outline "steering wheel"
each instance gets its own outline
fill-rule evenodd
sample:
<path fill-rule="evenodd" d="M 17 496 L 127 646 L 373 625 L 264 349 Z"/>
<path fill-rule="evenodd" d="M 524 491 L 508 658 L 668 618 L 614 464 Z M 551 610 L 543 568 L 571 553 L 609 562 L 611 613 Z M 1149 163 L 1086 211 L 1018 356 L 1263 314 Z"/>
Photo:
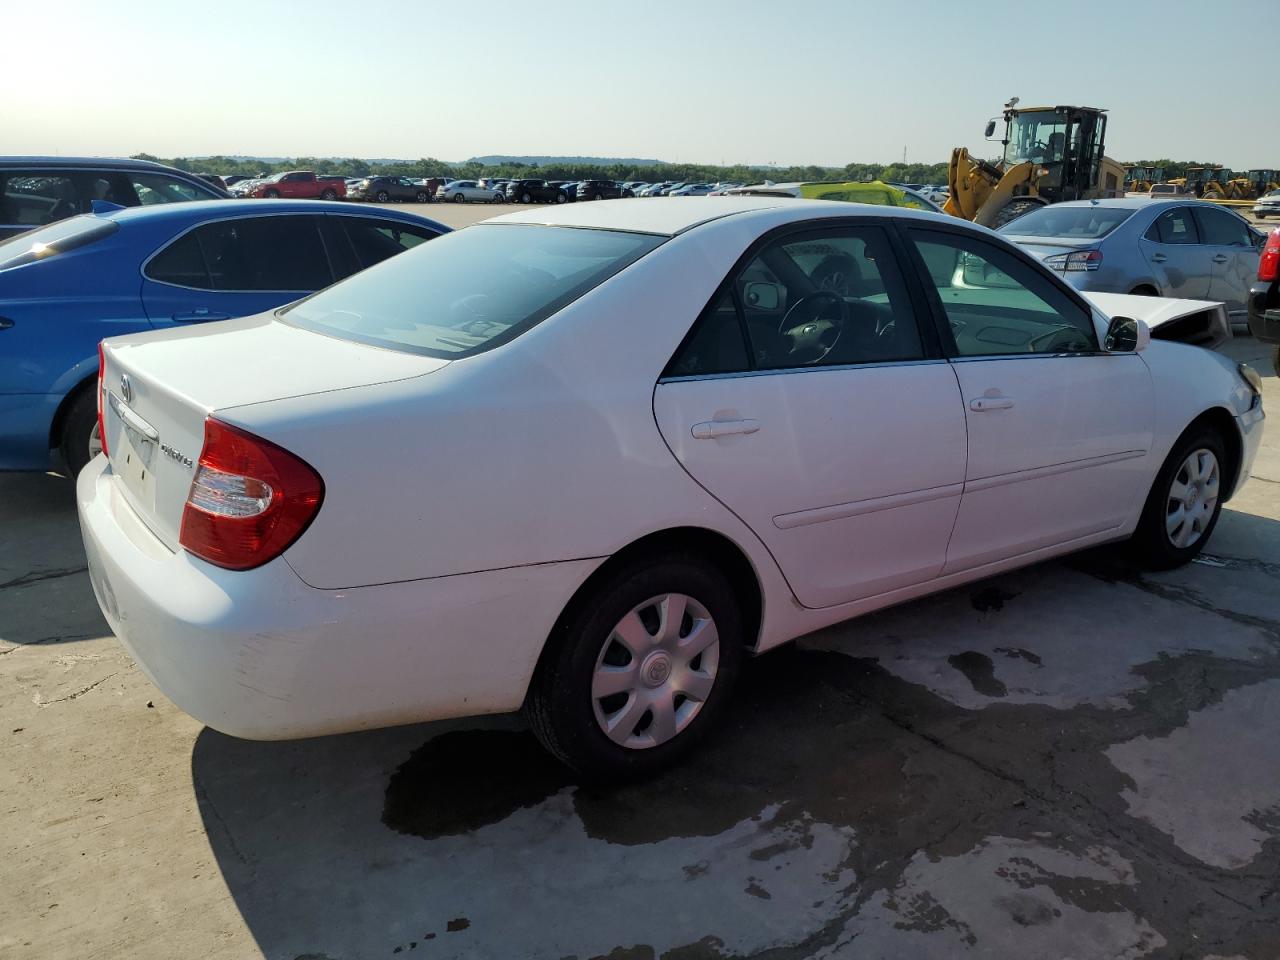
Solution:
<path fill-rule="evenodd" d="M 779 324 L 778 333 L 791 336 L 793 341 L 792 354 L 802 353 L 806 350 L 813 350 L 815 354 L 812 358 L 797 361 L 808 364 L 821 362 L 828 355 L 838 342 L 845 328 L 848 317 L 848 306 L 843 296 L 831 290 L 822 290 L 800 297 L 785 313 Z M 831 301 L 838 307 L 836 318 L 823 318 L 823 307 L 816 310 L 812 319 L 801 322 L 792 319 L 801 308 L 819 301 Z M 831 326 L 823 330 L 819 322 L 823 319 L 830 320 Z"/>

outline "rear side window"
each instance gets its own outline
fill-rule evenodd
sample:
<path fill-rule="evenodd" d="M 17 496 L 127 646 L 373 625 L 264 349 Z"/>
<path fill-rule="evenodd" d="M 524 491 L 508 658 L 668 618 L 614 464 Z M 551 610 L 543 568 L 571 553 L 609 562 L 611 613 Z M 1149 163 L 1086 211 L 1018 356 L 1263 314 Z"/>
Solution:
<path fill-rule="evenodd" d="M 151 205 L 164 203 L 214 199 L 219 196 L 212 191 L 172 177 L 149 173 L 129 173 L 128 178 L 141 205 Z"/>
<path fill-rule="evenodd" d="M 423 227 L 384 220 L 341 216 L 336 218 L 344 230 L 356 254 L 360 269 L 368 268 L 397 254 L 413 248 L 437 236 L 436 232 Z"/>
<path fill-rule="evenodd" d="M 1179 207 L 1160 214 L 1145 235 L 1146 239 L 1165 244 L 1195 244 L 1200 242 L 1191 209 L 1184 207 Z"/>
<path fill-rule="evenodd" d="M 116 222 L 93 216 L 78 216 L 16 235 L 0 242 L 0 271 L 45 259 L 86 245 L 115 233 L 119 229 Z"/>
<path fill-rule="evenodd" d="M 333 278 L 314 216 L 253 217 L 205 224 L 179 237 L 151 260 L 144 271 L 150 279 L 180 286 L 229 292 L 269 291 L 306 292 L 318 290 L 330 284 Z"/>
<path fill-rule="evenodd" d="M 1029 237 L 1084 239 L 1099 239 L 1107 235 L 1133 215 L 1133 209 L 1099 206 L 1071 207 L 1059 204 L 1032 210 L 999 229 L 1001 234 Z"/>
<path fill-rule="evenodd" d="M 348 279 L 280 313 L 281 319 L 328 335 L 446 359 L 472 355 L 506 342 L 564 307 L 661 244 L 665 238 L 647 234 L 544 226 L 489 224 L 450 233 Z"/>

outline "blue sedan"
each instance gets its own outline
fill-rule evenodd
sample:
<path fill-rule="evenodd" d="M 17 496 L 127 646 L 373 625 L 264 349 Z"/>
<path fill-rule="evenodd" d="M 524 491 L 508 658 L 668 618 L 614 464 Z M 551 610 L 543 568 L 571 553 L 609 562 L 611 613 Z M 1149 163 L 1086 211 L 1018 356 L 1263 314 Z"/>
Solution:
<path fill-rule="evenodd" d="M 235 201 L 222 200 L 132 208 L 99 205 L 97 212 L 67 219 L 0 242 L 0 470 L 46 470 L 55 465 L 51 453 L 59 450 L 73 477 L 92 455 L 96 422 L 97 343 L 105 337 L 246 316 L 289 303 L 449 230 L 445 225 L 409 213 L 317 201 Z"/>

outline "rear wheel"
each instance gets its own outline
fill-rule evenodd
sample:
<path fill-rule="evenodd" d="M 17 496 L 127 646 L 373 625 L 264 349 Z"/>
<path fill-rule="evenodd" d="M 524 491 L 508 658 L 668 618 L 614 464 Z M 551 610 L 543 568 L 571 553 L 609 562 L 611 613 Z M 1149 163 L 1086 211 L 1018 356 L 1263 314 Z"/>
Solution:
<path fill-rule="evenodd" d="M 331 188 L 322 192 L 321 199 L 328 201 L 335 200 L 337 196 L 336 192 Z"/>
<path fill-rule="evenodd" d="M 562 191 L 556 193 L 555 203 L 562 204 L 567 202 L 567 195 Z"/>
<path fill-rule="evenodd" d="M 540 662 L 529 691 L 525 710 L 535 734 L 547 749 L 580 774 L 592 779 L 621 780 L 650 776 L 676 762 L 691 750 L 722 715 L 741 662 L 743 642 L 741 619 L 735 594 L 725 576 L 700 558 L 682 553 L 638 559 L 614 572 L 560 624 Z"/>
<path fill-rule="evenodd" d="M 524 204 L 529 204 L 532 202 L 532 198 L 531 193 L 525 192 L 520 195 L 520 202 Z"/>
<path fill-rule="evenodd" d="M 74 479 L 89 461 L 102 450 L 101 439 L 97 434 L 97 399 L 93 388 L 83 388 L 73 400 L 65 415 L 59 440 L 59 448 L 67 465 L 70 477 Z"/>
<path fill-rule="evenodd" d="M 1212 533 L 1220 515 L 1225 486 L 1225 445 L 1220 435 L 1206 424 L 1192 427 L 1176 443 L 1158 474 L 1147 499 L 1137 528 L 1130 542 L 1131 549 L 1139 563 L 1150 569 L 1171 569 L 1187 563 L 1200 553 Z"/>
<path fill-rule="evenodd" d="M 598 192 L 597 192 L 593 195 L 592 199 L 597 201 L 602 199 L 602 194 Z"/>
<path fill-rule="evenodd" d="M 429 202 L 429 197 L 428 193 L 424 190 L 417 191 L 416 198 L 417 202 L 421 203 L 425 203 Z"/>
<path fill-rule="evenodd" d="M 380 203 L 384 203 L 388 202 L 389 198 L 389 193 L 384 190 L 377 192 L 375 199 Z"/>

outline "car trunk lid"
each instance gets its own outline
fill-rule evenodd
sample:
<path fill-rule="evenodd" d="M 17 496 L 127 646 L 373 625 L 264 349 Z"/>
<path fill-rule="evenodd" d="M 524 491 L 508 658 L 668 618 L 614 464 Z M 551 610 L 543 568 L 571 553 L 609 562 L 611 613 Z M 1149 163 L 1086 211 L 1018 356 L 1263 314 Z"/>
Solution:
<path fill-rule="evenodd" d="M 268 315 L 170 331 L 104 340 L 102 372 L 103 427 L 108 455 L 120 492 L 156 536 L 171 549 L 178 550 L 182 515 L 204 439 L 204 419 L 224 410 L 248 404 L 352 388 L 420 376 L 442 368 L 448 361 L 364 345 L 297 328 Z"/>

